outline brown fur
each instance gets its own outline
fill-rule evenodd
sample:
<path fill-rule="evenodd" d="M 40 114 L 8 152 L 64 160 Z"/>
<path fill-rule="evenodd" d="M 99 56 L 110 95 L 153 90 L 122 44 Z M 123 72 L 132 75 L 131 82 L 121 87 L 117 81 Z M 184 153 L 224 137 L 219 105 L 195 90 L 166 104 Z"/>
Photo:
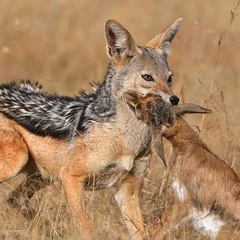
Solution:
<path fill-rule="evenodd" d="M 240 221 L 240 180 L 232 168 L 212 152 L 204 143 L 197 134 L 180 115 L 176 116 L 173 107 L 168 104 L 169 113 L 174 121 L 169 123 L 162 117 L 162 125 L 156 125 L 156 118 L 160 116 L 154 116 L 157 112 L 155 110 L 165 104 L 159 96 L 152 94 L 142 97 L 136 94 L 134 99 L 132 91 L 129 98 L 125 95 L 126 101 L 130 103 L 141 118 L 150 125 L 154 134 L 163 136 L 171 142 L 175 156 L 172 163 L 171 169 L 174 180 L 174 187 L 178 195 L 178 206 L 174 208 L 173 215 L 168 212 L 162 217 L 161 224 L 155 229 L 156 239 L 168 232 L 171 227 L 175 228 L 184 221 L 190 218 L 196 227 L 196 221 L 192 213 L 202 214 L 204 211 L 204 217 L 201 215 L 203 219 L 206 217 L 213 217 L 212 222 L 221 221 L 221 225 L 215 232 L 205 231 L 212 237 L 222 240 L 224 235 L 226 238 L 226 231 L 230 227 L 224 226 L 229 219 L 229 216 Z M 153 106 L 149 109 L 149 103 Z M 204 109 L 199 106 L 199 110 Z M 169 233 L 166 235 L 171 238 Z M 158 234 L 159 229 L 161 234 Z"/>

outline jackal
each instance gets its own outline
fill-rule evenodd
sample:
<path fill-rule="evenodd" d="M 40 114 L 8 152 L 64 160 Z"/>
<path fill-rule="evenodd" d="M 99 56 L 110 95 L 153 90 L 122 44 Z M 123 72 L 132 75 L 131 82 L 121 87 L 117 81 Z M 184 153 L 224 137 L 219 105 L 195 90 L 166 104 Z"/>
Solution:
<path fill-rule="evenodd" d="M 95 86 L 95 91 L 91 93 L 85 92 L 75 97 L 69 97 L 45 94 L 39 85 L 33 85 L 28 82 L 23 82 L 18 85 L 14 83 L 0 85 L 0 131 L 1 135 L 0 144 L 1 149 L 0 156 L 1 182 L 18 174 L 29 161 L 29 154 L 36 163 L 40 171 L 44 177 L 55 177 L 62 180 L 70 207 L 78 223 L 82 237 L 88 239 L 92 236 L 93 230 L 92 224 L 88 218 L 84 205 L 84 190 L 95 190 L 115 186 L 117 189 L 115 198 L 121 209 L 131 239 L 142 239 L 146 233 L 139 205 L 139 192 L 141 188 L 145 171 L 148 167 L 151 155 L 151 134 L 149 126 L 145 123 L 137 119 L 130 106 L 122 100 L 123 91 L 132 90 L 136 91 L 143 96 L 151 92 L 158 94 L 167 102 L 173 105 L 178 104 L 179 99 L 171 92 L 172 72 L 168 66 L 167 61 L 170 45 L 180 26 L 182 19 L 177 19 L 163 34 L 159 34 L 145 46 L 137 46 L 131 34 L 115 20 L 108 20 L 105 25 L 105 32 L 108 55 L 111 61 L 103 82 Z"/>

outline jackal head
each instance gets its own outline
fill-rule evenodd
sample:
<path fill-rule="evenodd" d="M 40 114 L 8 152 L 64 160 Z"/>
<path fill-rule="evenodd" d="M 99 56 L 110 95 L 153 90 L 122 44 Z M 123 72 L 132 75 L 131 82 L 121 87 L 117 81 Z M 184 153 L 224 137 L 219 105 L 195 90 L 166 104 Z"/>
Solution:
<path fill-rule="evenodd" d="M 181 25 L 182 19 L 177 19 L 166 31 L 156 36 L 145 46 L 138 46 L 135 42 L 132 36 L 124 27 L 114 20 L 107 20 L 105 27 L 105 32 L 107 47 L 107 52 L 112 62 L 112 67 L 115 69 L 112 84 L 112 88 L 117 98 L 122 98 L 123 92 L 130 90 L 138 92 L 140 95 L 145 96 L 149 93 L 154 93 L 160 95 L 164 101 L 172 105 L 177 105 L 179 101 L 178 97 L 174 95 L 171 89 L 173 72 L 168 67 L 167 59 L 170 49 L 171 43 Z"/>

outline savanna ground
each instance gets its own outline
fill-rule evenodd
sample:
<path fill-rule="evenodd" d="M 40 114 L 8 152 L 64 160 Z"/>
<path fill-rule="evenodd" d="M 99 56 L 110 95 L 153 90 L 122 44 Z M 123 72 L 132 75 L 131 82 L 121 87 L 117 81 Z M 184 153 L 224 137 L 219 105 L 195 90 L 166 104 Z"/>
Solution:
<path fill-rule="evenodd" d="M 117 20 L 131 32 L 139 45 L 143 45 L 159 32 L 163 30 L 179 17 L 183 17 L 184 21 L 177 36 L 174 41 L 172 52 L 169 58 L 169 64 L 174 73 L 174 80 L 173 91 L 180 97 L 182 102 L 195 102 L 204 105 L 213 110 L 213 114 L 206 116 L 192 116 L 187 118 L 190 124 L 200 132 L 202 137 L 216 154 L 226 160 L 240 175 L 240 109 L 239 105 L 240 97 L 240 57 L 240 7 L 237 0 L 204 0 L 200 1 L 184 0 L 152 0 L 148 1 L 140 0 L 117 1 L 57 0 L 14 1 L 6 0 L 0 0 L 0 83 L 23 79 L 29 79 L 40 82 L 48 92 L 74 96 L 81 89 L 91 89 L 89 82 L 102 81 L 108 62 L 105 51 L 104 30 L 103 26 L 106 19 L 113 18 Z M 37 210 L 37 214 L 29 221 L 18 215 L 17 211 L 11 209 L 4 201 L 4 195 L 21 180 L 21 176 L 12 181 L 1 184 L 0 221 L 0 239 L 78 239 L 79 234 L 73 221 L 62 188 L 55 189 L 50 187 L 38 192 L 30 201 L 30 205 Z M 113 197 L 114 189 L 110 189 L 87 194 L 88 198 L 87 207 L 99 233 L 99 239 L 127 239 L 123 220 Z M 150 166 L 141 195 L 141 206 L 144 217 L 149 230 L 158 219 L 166 204 L 172 197 L 168 190 L 161 191 L 160 187 L 163 177 L 164 166 L 155 156 Z M 182 226 L 180 239 L 207 239 L 190 230 L 188 226 Z M 166 153 L 170 156 L 171 149 L 166 145 Z"/>

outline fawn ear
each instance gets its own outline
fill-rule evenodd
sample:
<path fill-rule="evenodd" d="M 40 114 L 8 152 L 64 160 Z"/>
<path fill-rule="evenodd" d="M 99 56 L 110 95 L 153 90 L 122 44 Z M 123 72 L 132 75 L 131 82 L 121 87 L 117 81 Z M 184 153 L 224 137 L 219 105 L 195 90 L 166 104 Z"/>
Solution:
<path fill-rule="evenodd" d="M 182 104 L 175 107 L 176 114 L 181 116 L 182 115 L 187 114 L 200 113 L 207 114 L 212 112 L 211 110 L 203 107 L 199 105 L 191 103 L 184 103 L 186 104 Z"/>
<path fill-rule="evenodd" d="M 141 110 L 140 104 L 141 100 L 141 96 L 136 92 L 132 90 L 129 90 L 125 92 L 124 91 L 122 97 L 123 101 L 130 105 L 133 109 L 137 118 L 140 120 L 144 120 L 143 114 Z"/>
<path fill-rule="evenodd" d="M 163 138 L 160 134 L 156 136 L 154 133 L 153 145 L 154 143 L 154 148 L 157 154 L 161 159 L 163 162 L 165 166 L 166 167 L 167 167 L 165 155 L 164 151 L 163 142 Z"/>
<path fill-rule="evenodd" d="M 114 20 L 110 19 L 106 21 L 105 26 L 105 35 L 107 46 L 107 50 L 108 56 L 112 59 L 114 63 L 122 65 L 128 62 L 134 56 L 142 53 L 142 51 L 136 44 L 132 36 L 121 24 Z"/>
<path fill-rule="evenodd" d="M 178 18 L 164 33 L 161 33 L 154 37 L 146 46 L 153 48 L 154 48 L 161 53 L 165 53 L 167 55 L 169 54 L 171 47 L 171 43 L 175 36 L 181 24 L 183 19 L 182 18 Z"/>
<path fill-rule="evenodd" d="M 135 108 L 138 105 L 140 96 L 134 91 L 130 90 L 129 90 L 125 92 L 123 92 L 122 99 L 131 106 Z"/>

